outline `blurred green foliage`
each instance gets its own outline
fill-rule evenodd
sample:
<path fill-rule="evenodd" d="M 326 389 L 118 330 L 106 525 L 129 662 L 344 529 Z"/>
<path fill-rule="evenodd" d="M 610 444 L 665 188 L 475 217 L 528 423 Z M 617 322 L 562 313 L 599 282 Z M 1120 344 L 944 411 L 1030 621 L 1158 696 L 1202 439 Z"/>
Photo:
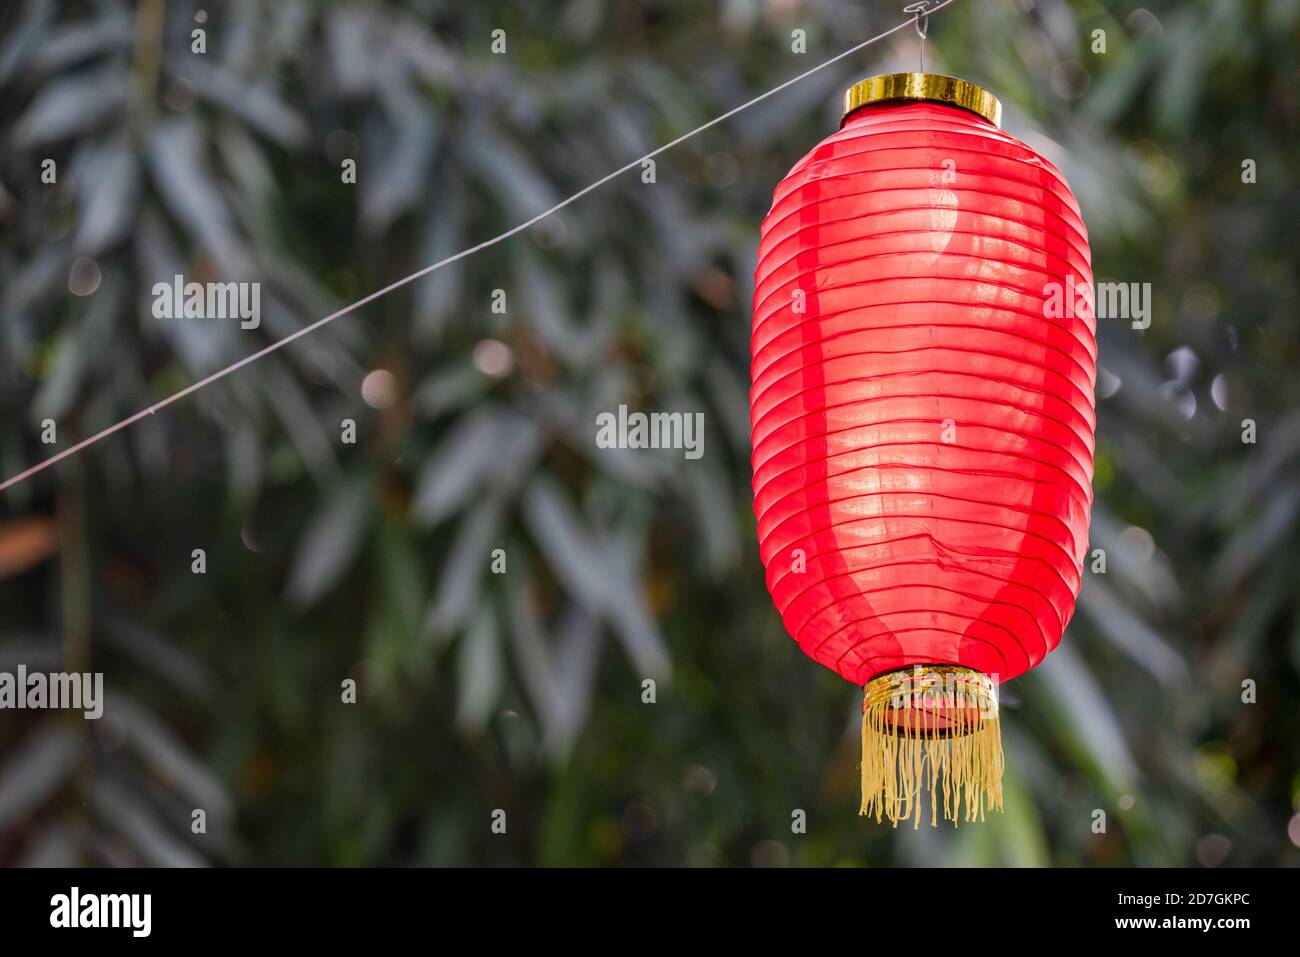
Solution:
<path fill-rule="evenodd" d="M 991 87 L 1007 106 L 1004 125 L 1064 169 L 1086 213 L 1098 279 L 1152 284 L 1151 328 L 1102 322 L 1094 547 L 1105 550 L 1106 574 L 1091 574 L 1063 646 L 1038 670 L 1004 688 L 1008 811 L 980 827 L 892 831 L 856 817 L 859 691 L 799 655 L 766 596 L 748 496 L 747 345 L 757 225 L 782 174 L 836 124 L 838 93 L 854 79 L 916 64 L 911 29 L 815 76 L 660 157 L 653 185 L 632 172 L 510 241 L 393 293 L 4 495 L 0 541 L 0 667 L 102 669 L 113 694 L 103 721 L 0 713 L 0 863 L 733 864 L 1296 865 L 1300 838 L 1300 370 L 1296 252 L 1300 1 L 1121 4 L 960 0 L 932 20 L 926 65 Z M 38 436 L 49 417 L 64 447 L 368 292 L 514 225 L 622 164 L 901 19 L 901 5 L 820 0 L 413 2 L 22 0 L 0 10 L 0 467 L 6 477 L 51 453 Z M 708 424 L 703 459 L 595 449 L 594 416 L 623 402 L 635 409 L 704 410 Z M 262 327 L 153 319 L 150 288 L 174 276 L 262 281 Z M 207 834 L 191 834 L 192 809 L 207 811 Z M 794 29 L 806 30 L 807 54 L 790 53 Z M 344 419 L 357 422 L 357 444 L 339 441 Z M 191 573 L 193 549 L 206 550 L 206 574 Z M 358 703 L 341 702 L 344 680 L 358 682 Z"/>

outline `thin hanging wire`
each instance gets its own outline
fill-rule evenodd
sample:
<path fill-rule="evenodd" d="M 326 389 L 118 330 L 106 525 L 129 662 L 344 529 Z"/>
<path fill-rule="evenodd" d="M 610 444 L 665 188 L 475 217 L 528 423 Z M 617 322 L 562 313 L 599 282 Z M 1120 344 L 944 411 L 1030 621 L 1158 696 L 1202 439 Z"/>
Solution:
<path fill-rule="evenodd" d="M 947 5 L 945 3 L 930 10 L 930 0 L 921 0 L 904 6 L 904 12 L 914 14 L 914 21 L 917 33 L 920 38 L 920 72 L 925 73 L 925 47 L 928 31 L 929 14 Z"/>
<path fill-rule="evenodd" d="M 207 376 L 0 483 L 1 493 L 150 415 L 268 355 L 278 351 L 294 341 L 430 273 L 496 245 L 520 233 L 564 208 L 613 179 L 710 128 L 721 123 L 818 72 L 919 21 L 923 15 L 918 11 L 914 16 L 875 36 L 853 46 L 613 171 L 544 211 L 502 233 L 420 269 L 318 320 Z M 923 13 L 926 18 L 956 0 L 944 0 Z"/>

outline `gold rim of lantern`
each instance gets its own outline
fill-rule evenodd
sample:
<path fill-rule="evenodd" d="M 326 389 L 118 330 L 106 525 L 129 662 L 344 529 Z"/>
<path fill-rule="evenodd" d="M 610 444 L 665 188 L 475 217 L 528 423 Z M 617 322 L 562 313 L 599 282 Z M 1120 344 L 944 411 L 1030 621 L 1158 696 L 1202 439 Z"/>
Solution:
<path fill-rule="evenodd" d="M 843 117 L 847 118 L 849 114 L 862 107 L 873 104 L 904 101 L 919 101 L 934 102 L 957 107 L 973 112 L 1000 128 L 1002 106 L 998 99 L 988 91 L 966 80 L 944 75 L 924 73 L 893 73 L 871 77 L 854 84 L 845 92 Z"/>

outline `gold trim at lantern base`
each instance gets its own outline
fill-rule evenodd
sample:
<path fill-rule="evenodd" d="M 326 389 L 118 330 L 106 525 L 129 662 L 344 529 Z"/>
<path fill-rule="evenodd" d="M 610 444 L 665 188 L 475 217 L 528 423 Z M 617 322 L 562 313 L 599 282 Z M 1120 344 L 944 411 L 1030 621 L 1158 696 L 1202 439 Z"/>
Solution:
<path fill-rule="evenodd" d="M 845 92 L 843 116 L 847 117 L 853 111 L 872 104 L 905 101 L 935 102 L 964 109 L 983 117 L 995 126 L 1000 127 L 1001 102 L 990 92 L 966 80 L 945 75 L 924 73 L 894 73 L 870 77 L 855 84 Z"/>
<path fill-rule="evenodd" d="M 883 674 L 871 680 L 864 689 L 862 732 L 862 816 L 874 816 L 878 823 L 887 818 L 894 825 L 910 818 L 918 828 L 922 817 L 921 791 L 929 797 L 931 825 L 938 824 L 940 795 L 944 819 L 954 823 L 983 820 L 987 811 L 1002 810 L 1002 777 L 1004 765 L 996 685 L 989 677 L 971 669 L 950 665 L 929 665 Z"/>

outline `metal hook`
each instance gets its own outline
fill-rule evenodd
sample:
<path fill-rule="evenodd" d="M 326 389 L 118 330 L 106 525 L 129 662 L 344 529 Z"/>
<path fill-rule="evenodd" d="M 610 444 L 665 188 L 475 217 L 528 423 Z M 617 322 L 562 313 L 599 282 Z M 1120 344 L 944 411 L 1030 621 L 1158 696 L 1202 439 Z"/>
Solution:
<path fill-rule="evenodd" d="M 909 4 L 904 7 L 904 13 L 911 13 L 915 15 L 915 29 L 921 41 L 920 46 L 920 72 L 924 73 L 924 53 L 928 30 L 928 19 L 930 4 L 930 0 L 920 0 Z"/>

